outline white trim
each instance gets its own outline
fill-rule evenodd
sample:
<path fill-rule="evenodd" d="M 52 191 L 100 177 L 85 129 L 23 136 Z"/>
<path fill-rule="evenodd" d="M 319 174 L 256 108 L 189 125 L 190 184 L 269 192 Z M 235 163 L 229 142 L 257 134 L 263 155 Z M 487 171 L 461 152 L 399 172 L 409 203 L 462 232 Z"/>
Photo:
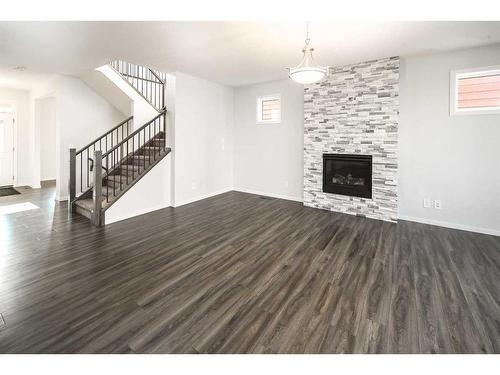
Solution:
<path fill-rule="evenodd" d="M 0 105 L 4 105 L 8 106 L 12 109 L 13 123 L 13 137 L 14 137 L 13 141 L 15 150 L 13 152 L 13 182 L 12 186 L 19 186 L 18 174 L 18 151 L 19 147 L 18 130 L 18 101 L 8 99 L 10 100 L 1 100 Z"/>
<path fill-rule="evenodd" d="M 495 66 L 455 70 L 450 71 L 450 80 L 449 85 L 450 89 L 449 94 L 449 106 L 450 116 L 461 115 L 497 114 L 500 114 L 500 107 L 471 108 L 465 109 L 458 109 L 457 106 L 458 102 L 457 93 L 457 83 L 459 78 L 468 78 L 482 76 L 486 74 L 496 75 L 500 73 L 500 64 Z"/>
<path fill-rule="evenodd" d="M 500 230 L 493 229 L 487 228 L 482 228 L 471 226 L 453 223 L 436 220 L 431 219 L 421 218 L 404 215 L 398 215 L 398 219 L 437 226 L 467 231 L 485 234 L 497 236 L 500 236 Z"/>
<path fill-rule="evenodd" d="M 178 207 L 201 200 L 232 191 L 247 193 L 257 195 L 266 196 L 274 198 L 289 200 L 299 202 L 303 202 L 302 197 L 296 197 L 285 195 L 259 191 L 238 187 L 229 188 L 217 191 L 202 195 L 192 198 L 181 201 L 179 203 L 175 203 L 172 207 Z"/>
<path fill-rule="evenodd" d="M 62 196 L 56 195 L 55 200 L 60 202 L 67 201 L 68 201 L 69 197 L 70 196 L 66 195 Z M 41 188 L 41 185 L 37 187 L 32 187 L 35 188 Z"/>
<path fill-rule="evenodd" d="M 226 188 L 228 189 L 224 189 L 205 194 L 183 200 L 178 202 L 174 202 L 174 204 L 172 204 L 172 207 L 178 207 L 191 203 L 208 198 L 225 193 L 226 193 L 233 190 L 230 188 Z"/>
<path fill-rule="evenodd" d="M 130 214 L 128 213 L 124 215 L 115 217 L 114 219 L 108 220 L 108 218 L 105 212 L 105 226 L 119 222 L 137 217 L 138 216 L 152 213 L 158 210 L 160 210 L 171 207 L 170 205 L 165 206 L 164 204 L 161 204 L 156 206 L 147 208 L 143 211 L 142 210 L 133 214 L 132 216 L 127 216 Z"/>
<path fill-rule="evenodd" d="M 282 102 L 281 93 L 276 93 L 278 94 L 274 94 L 262 96 L 258 96 L 257 99 L 256 104 L 257 108 L 256 113 L 256 122 L 258 125 L 275 124 L 280 124 L 282 119 Z M 262 102 L 268 100 L 277 100 L 275 99 L 279 100 L 279 119 L 277 120 L 262 120 Z"/>
<path fill-rule="evenodd" d="M 255 190 L 238 187 L 234 187 L 233 191 L 235 191 L 252 194 L 257 195 L 267 196 L 269 197 L 288 200 L 299 202 L 303 202 L 303 198 L 301 197 L 297 197 L 285 195 L 259 191 Z"/>

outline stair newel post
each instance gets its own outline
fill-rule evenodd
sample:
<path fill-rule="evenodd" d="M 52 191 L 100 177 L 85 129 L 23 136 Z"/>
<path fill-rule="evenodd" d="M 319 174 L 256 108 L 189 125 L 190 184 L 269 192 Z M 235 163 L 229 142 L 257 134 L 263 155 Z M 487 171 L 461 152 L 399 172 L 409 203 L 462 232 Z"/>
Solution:
<path fill-rule="evenodd" d="M 103 218 L 101 217 L 102 201 L 102 151 L 99 150 L 94 152 L 94 159 L 93 180 L 94 184 L 93 189 L 93 202 L 92 221 L 95 226 L 101 226 L 103 223 Z"/>
<path fill-rule="evenodd" d="M 71 148 L 70 146 L 69 150 L 70 154 L 69 161 L 69 169 L 68 192 L 68 212 L 71 214 L 73 211 L 73 205 L 72 203 L 76 197 L 76 148 Z"/>

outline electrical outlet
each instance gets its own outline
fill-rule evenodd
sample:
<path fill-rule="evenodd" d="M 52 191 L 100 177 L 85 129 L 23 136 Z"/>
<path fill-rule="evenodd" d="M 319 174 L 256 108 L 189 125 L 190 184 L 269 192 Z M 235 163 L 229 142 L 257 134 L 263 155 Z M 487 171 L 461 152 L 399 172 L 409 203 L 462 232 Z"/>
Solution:
<path fill-rule="evenodd" d="M 442 201 L 440 200 L 434 200 L 434 208 L 437 209 L 442 209 Z"/>
<path fill-rule="evenodd" d="M 431 208 L 432 206 L 432 204 L 431 199 L 427 198 L 424 198 L 423 201 L 423 207 L 426 208 Z"/>
<path fill-rule="evenodd" d="M 192 190 L 195 190 L 196 188 L 196 183 L 194 182 L 192 182 L 191 186 Z"/>

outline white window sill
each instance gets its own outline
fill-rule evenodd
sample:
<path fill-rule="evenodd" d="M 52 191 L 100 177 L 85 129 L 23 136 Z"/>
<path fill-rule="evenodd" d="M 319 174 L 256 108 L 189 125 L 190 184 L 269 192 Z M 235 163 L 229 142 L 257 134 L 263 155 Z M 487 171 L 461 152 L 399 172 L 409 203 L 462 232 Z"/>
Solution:
<path fill-rule="evenodd" d="M 452 116 L 456 116 L 456 115 L 460 116 L 465 115 L 485 115 L 500 114 L 500 109 L 494 108 L 491 109 L 470 109 L 454 110 L 450 111 L 450 115 Z"/>
<path fill-rule="evenodd" d="M 281 121 L 257 121 L 256 124 L 259 125 L 281 124 Z"/>

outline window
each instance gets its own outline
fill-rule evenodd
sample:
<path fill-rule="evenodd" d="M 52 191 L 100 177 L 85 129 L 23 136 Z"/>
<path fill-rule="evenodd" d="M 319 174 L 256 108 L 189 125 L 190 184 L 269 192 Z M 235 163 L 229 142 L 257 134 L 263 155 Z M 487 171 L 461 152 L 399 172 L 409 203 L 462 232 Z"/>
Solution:
<path fill-rule="evenodd" d="M 451 72 L 450 81 L 450 115 L 465 114 L 483 114 L 500 113 L 500 66 L 495 67 L 483 68 Z"/>
<path fill-rule="evenodd" d="M 257 98 L 257 123 L 264 124 L 281 123 L 281 98 L 279 94 L 270 96 L 262 97 Z"/>

